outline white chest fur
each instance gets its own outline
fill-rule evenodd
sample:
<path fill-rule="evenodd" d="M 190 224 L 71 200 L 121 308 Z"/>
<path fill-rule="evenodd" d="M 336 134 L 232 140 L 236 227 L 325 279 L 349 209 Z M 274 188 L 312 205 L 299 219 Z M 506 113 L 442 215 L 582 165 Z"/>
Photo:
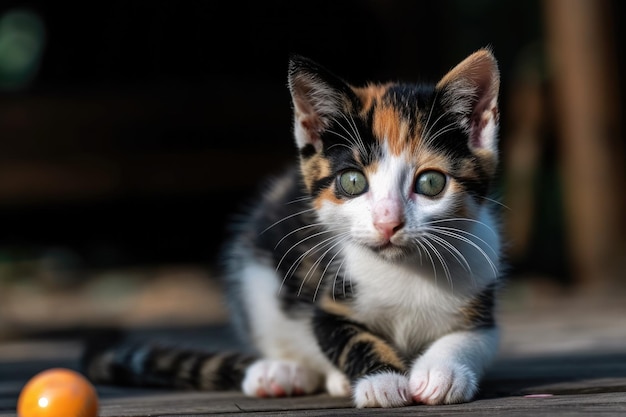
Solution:
<path fill-rule="evenodd" d="M 462 285 L 453 286 L 443 275 L 435 280 L 431 270 L 426 266 L 422 269 L 394 264 L 381 260 L 363 248 L 352 248 L 347 252 L 348 276 L 356 286 L 358 294 L 354 306 L 356 318 L 376 332 L 393 341 L 396 347 L 403 355 L 411 357 L 426 347 L 429 343 L 458 326 L 460 318 L 459 310 L 478 289 L 474 286 Z"/>

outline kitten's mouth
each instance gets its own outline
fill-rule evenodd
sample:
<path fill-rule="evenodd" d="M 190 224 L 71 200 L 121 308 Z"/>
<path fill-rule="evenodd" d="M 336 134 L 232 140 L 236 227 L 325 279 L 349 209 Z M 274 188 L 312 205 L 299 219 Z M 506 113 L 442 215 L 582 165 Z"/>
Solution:
<path fill-rule="evenodd" d="M 381 251 L 385 250 L 389 248 L 396 247 L 391 241 L 388 241 L 380 245 L 376 246 L 376 250 Z"/>
<path fill-rule="evenodd" d="M 388 259 L 396 258 L 403 255 L 405 251 L 402 246 L 395 244 L 388 240 L 387 242 L 373 246 L 371 249 L 378 254 L 378 255 Z"/>

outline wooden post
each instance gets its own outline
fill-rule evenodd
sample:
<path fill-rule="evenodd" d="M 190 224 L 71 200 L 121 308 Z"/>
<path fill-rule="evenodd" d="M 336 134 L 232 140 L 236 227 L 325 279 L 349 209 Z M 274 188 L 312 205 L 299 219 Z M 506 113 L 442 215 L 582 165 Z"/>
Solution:
<path fill-rule="evenodd" d="M 544 7 L 548 57 L 555 96 L 554 100 L 558 135 L 566 220 L 575 281 L 586 289 L 603 287 L 625 276 L 618 263 L 624 254 L 624 186 L 623 151 L 620 147 L 618 81 L 614 37 L 609 2 L 605 0 L 544 0 Z"/>

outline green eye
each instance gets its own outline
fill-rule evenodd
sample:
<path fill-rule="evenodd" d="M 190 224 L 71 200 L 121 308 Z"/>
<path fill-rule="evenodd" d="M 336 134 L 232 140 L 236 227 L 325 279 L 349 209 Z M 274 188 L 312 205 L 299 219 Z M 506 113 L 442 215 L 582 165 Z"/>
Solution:
<path fill-rule="evenodd" d="M 436 171 L 430 170 L 432 171 L 426 171 L 420 174 L 417 179 L 415 185 L 415 192 L 429 197 L 434 197 L 441 193 L 445 187 L 446 183 L 446 177 L 443 173 Z"/>
<path fill-rule="evenodd" d="M 350 170 L 342 172 L 339 176 L 337 180 L 340 190 L 345 194 L 349 196 L 354 196 L 359 195 L 363 193 L 367 190 L 368 185 L 365 176 L 361 172 L 354 170 Z"/>

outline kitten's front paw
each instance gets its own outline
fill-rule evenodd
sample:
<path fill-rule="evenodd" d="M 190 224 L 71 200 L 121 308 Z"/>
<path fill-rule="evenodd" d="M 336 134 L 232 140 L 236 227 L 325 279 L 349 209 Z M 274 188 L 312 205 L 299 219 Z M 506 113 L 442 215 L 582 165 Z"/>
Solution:
<path fill-rule="evenodd" d="M 462 364 L 456 363 L 431 363 L 425 358 L 421 358 L 413 367 L 409 380 L 410 395 L 415 402 L 432 405 L 441 404 L 449 404 L 467 402 L 471 400 L 477 392 L 478 382 L 478 376 L 468 367 Z"/>
<path fill-rule="evenodd" d="M 274 360 L 259 360 L 251 365 L 246 371 L 242 385 L 242 389 L 245 394 L 249 396 L 262 397 L 280 397 L 310 394 L 314 392 L 318 389 L 320 382 L 320 375 L 317 373 L 295 362 Z"/>
<path fill-rule="evenodd" d="M 397 373 L 387 372 L 372 375 L 368 375 L 361 378 L 356 382 L 353 394 L 354 405 L 359 408 L 370 407 L 383 407 L 387 408 L 404 406 L 413 403 L 409 392 L 408 377 Z"/>

